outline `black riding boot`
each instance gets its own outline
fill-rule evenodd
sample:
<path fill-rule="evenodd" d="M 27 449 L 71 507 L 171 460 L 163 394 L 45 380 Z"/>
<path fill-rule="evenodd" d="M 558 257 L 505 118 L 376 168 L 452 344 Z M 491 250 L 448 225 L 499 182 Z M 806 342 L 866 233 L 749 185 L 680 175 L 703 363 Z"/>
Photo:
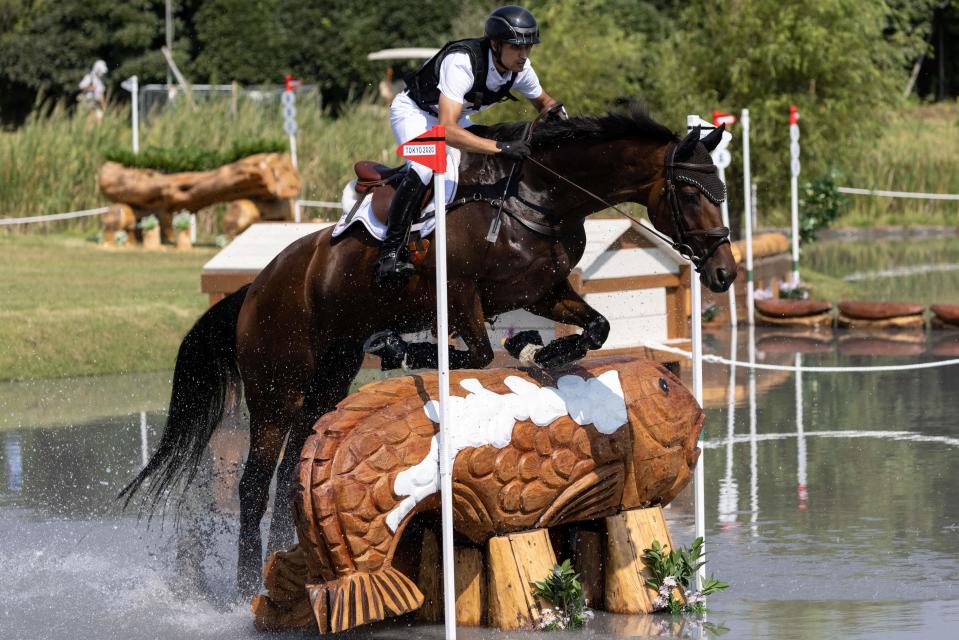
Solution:
<path fill-rule="evenodd" d="M 381 246 L 375 278 L 376 285 L 392 288 L 402 286 L 415 270 L 415 266 L 404 260 L 405 245 L 414 216 L 419 212 L 426 187 L 414 170 L 409 169 L 398 186 L 390 206 L 386 236 Z"/>

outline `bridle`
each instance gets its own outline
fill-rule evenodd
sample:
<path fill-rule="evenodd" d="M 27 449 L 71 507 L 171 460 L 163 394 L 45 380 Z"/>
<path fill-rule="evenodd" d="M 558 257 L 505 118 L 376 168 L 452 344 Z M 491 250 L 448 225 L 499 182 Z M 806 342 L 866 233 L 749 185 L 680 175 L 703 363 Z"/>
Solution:
<path fill-rule="evenodd" d="M 675 162 L 675 155 L 678 145 L 675 141 L 667 144 L 664 163 L 664 184 L 662 194 L 666 196 L 668 205 L 673 219 L 674 228 L 678 239 L 674 239 L 652 227 L 641 225 L 639 220 L 605 199 L 562 175 L 530 156 L 526 159 L 622 215 L 630 221 L 651 231 L 681 255 L 692 263 L 696 272 L 701 272 L 704 265 L 722 245 L 729 242 L 730 229 L 724 226 L 700 230 L 687 228 L 679 202 L 676 184 L 675 169 L 682 169 L 703 173 L 715 173 L 717 168 L 712 164 L 704 164 Z M 548 113 L 562 105 L 555 105 L 551 109 L 545 110 L 532 122 L 525 137 L 529 140 L 536 125 L 543 120 Z M 690 240 L 702 237 L 702 243 L 706 245 L 705 253 L 701 256 L 697 256 Z"/>
<path fill-rule="evenodd" d="M 664 168 L 665 179 L 662 193 L 666 196 L 669 207 L 673 217 L 674 228 L 680 239 L 672 242 L 673 248 L 684 257 L 692 262 L 697 272 L 701 271 L 702 265 L 713 256 L 720 246 L 729 242 L 730 228 L 723 226 L 706 229 L 689 229 L 685 223 L 679 201 L 675 175 L 675 169 L 683 169 L 699 173 L 715 173 L 717 169 L 713 164 L 675 162 L 675 154 L 678 147 L 678 143 L 670 142 L 666 149 Z M 689 241 L 690 237 L 701 238 L 706 250 L 703 256 L 697 256 Z"/>

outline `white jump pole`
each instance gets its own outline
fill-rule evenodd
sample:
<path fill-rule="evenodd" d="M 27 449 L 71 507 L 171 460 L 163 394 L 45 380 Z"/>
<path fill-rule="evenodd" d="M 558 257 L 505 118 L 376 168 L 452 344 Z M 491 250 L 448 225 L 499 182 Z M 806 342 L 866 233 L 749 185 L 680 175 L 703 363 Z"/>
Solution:
<path fill-rule="evenodd" d="M 297 146 L 296 136 L 297 132 L 297 125 L 295 99 L 296 99 L 295 90 L 299 85 L 299 81 L 292 78 L 292 76 L 287 75 L 285 81 L 285 89 L 281 96 L 281 100 L 284 118 L 284 130 L 288 135 L 291 160 L 294 169 L 298 169 Z M 293 208 L 294 222 L 298 223 L 301 222 L 301 209 L 298 201 L 294 198 L 293 203 Z"/>
<path fill-rule="evenodd" d="M 806 450 L 806 443 L 804 433 L 802 374 L 802 355 L 798 353 L 794 356 L 796 369 L 795 378 L 796 412 L 797 442 L 797 490 L 800 510 L 806 509 L 807 497 L 806 472 L 807 455 Z"/>
<path fill-rule="evenodd" d="M 754 326 L 754 288 L 753 265 L 752 236 L 752 216 L 750 162 L 749 131 L 749 109 L 742 109 L 740 119 L 742 127 L 743 158 L 744 214 L 746 254 L 746 298 L 747 322 L 749 326 Z"/>
<path fill-rule="evenodd" d="M 132 149 L 134 154 L 139 154 L 139 117 L 138 113 L 139 99 L 138 95 L 139 91 L 138 76 L 133 75 L 121 83 L 121 87 L 131 93 L 131 118 L 132 140 Z"/>
<path fill-rule="evenodd" d="M 441 503 L 443 581 L 445 625 L 445 640 L 456 640 L 456 628 L 452 491 L 451 428 L 449 414 L 450 382 L 449 377 L 449 345 L 446 216 L 445 199 L 446 151 L 444 126 L 437 125 L 425 133 L 401 145 L 397 151 L 400 156 L 432 169 L 434 181 L 436 290 L 438 383 L 439 391 L 439 467 Z"/>
<path fill-rule="evenodd" d="M 749 419 L 750 449 L 750 506 L 751 516 L 750 521 L 751 535 L 755 538 L 758 534 L 758 459 L 757 426 L 756 379 L 756 370 L 754 366 L 756 361 L 755 336 L 755 326 L 751 322 L 748 326 L 748 359 L 750 365 L 748 375 Z"/>
<path fill-rule="evenodd" d="M 729 324 L 734 332 L 738 324 L 736 301 L 735 284 L 731 284 L 728 290 L 728 310 Z M 721 204 L 721 212 L 723 225 L 728 228 L 730 225 L 727 197 Z M 724 165 L 717 165 L 719 178 L 723 184 L 726 184 L 725 177 Z"/>
<path fill-rule="evenodd" d="M 449 388 L 449 365 L 446 240 L 445 207 L 445 172 L 434 174 L 434 191 L 436 255 L 437 324 L 440 409 L 440 469 L 442 513 L 442 540 L 444 573 L 444 605 L 446 640 L 456 640 L 455 586 L 453 552 L 452 466 L 450 458 Z"/>
<path fill-rule="evenodd" d="M 697 273 L 692 273 L 690 278 L 691 284 L 691 326 L 692 360 L 693 394 L 699 405 L 703 406 L 702 344 L 702 305 L 701 284 Z M 704 485 L 704 436 L 701 431 L 698 446 L 701 452 L 695 471 L 694 487 L 695 509 L 695 521 L 696 537 L 704 539 L 703 551 L 705 554 L 705 508 Z M 701 590 L 705 578 L 705 567 L 700 567 L 696 575 L 696 590 Z M 687 115 L 687 127 L 690 131 L 699 124 L 700 118 L 696 115 Z"/>
<path fill-rule="evenodd" d="M 719 180 L 725 185 L 725 168 L 731 164 L 731 155 L 728 149 L 728 142 L 733 138 L 727 131 L 723 135 L 723 139 L 711 155 L 717 168 Z M 728 288 L 728 314 L 730 327 L 736 327 L 738 323 L 736 301 L 735 284 Z M 723 119 L 731 123 L 735 123 L 735 117 L 714 110 L 712 125 L 716 127 L 723 123 Z M 723 226 L 730 227 L 728 204 L 728 196 L 720 205 Z"/>
<path fill-rule="evenodd" d="M 790 154 L 790 168 L 792 247 L 792 287 L 798 287 L 800 282 L 799 267 L 799 224 L 798 201 L 798 177 L 800 173 L 800 147 L 799 143 L 800 133 L 798 122 L 800 116 L 795 105 L 790 105 L 789 110 Z"/>

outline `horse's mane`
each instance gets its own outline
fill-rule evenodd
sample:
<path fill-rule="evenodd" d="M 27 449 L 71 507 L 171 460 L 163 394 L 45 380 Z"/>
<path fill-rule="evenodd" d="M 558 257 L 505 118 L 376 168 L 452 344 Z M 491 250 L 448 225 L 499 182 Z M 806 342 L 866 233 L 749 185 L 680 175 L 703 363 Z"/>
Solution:
<path fill-rule="evenodd" d="M 580 141 L 590 141 L 601 142 L 633 137 L 665 142 L 676 141 L 677 137 L 671 130 L 652 119 L 643 107 L 631 105 L 624 110 L 610 111 L 605 116 L 571 118 L 565 121 L 553 120 L 539 124 L 533 131 L 532 143 L 533 149 L 557 148 Z M 505 140 L 516 139 L 524 135 L 526 122 L 506 123 L 489 126 L 483 135 L 496 140 Z"/>

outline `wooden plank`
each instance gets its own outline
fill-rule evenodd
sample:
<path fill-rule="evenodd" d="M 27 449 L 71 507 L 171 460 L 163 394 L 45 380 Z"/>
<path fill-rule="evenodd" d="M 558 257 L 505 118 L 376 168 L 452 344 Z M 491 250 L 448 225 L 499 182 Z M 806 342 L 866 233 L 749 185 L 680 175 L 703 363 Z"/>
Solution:
<path fill-rule="evenodd" d="M 458 626 L 481 626 L 483 622 L 483 617 L 487 609 L 486 596 L 486 584 L 482 550 L 470 547 L 455 547 L 455 557 L 456 619 Z"/>
<path fill-rule="evenodd" d="M 594 278 L 584 280 L 580 292 L 583 294 L 613 292 L 631 290 L 651 289 L 665 287 L 675 287 L 681 284 L 679 275 L 672 273 L 664 273 L 662 274 L 637 275 L 622 277 L 614 277 L 598 279 Z"/>
<path fill-rule="evenodd" d="M 592 262 L 580 261 L 579 265 L 587 280 L 626 277 L 642 275 L 675 274 L 679 268 L 674 258 L 661 249 L 655 248 L 630 248 L 613 251 L 607 250 L 598 255 Z"/>
<path fill-rule="evenodd" d="M 642 561 L 643 550 L 652 546 L 652 540 L 658 540 L 664 547 L 672 548 L 672 541 L 660 507 L 647 509 L 636 509 L 622 512 L 606 519 L 607 529 L 607 552 L 605 604 L 606 610 L 617 613 L 652 613 L 652 603 L 658 596 L 656 590 L 647 586 L 644 579 L 650 575 Z"/>
<path fill-rule="evenodd" d="M 443 621 L 443 585 L 441 553 L 436 533 L 430 529 L 426 529 L 423 534 L 419 567 L 416 584 L 424 596 L 424 603 L 413 615 L 417 619 L 433 623 L 437 623 Z"/>
<path fill-rule="evenodd" d="M 491 538 L 487 544 L 489 595 L 489 625 L 501 629 L 534 628 L 539 619 L 539 604 L 533 596 L 530 582 L 543 580 L 557 562 L 546 530 L 541 529 Z"/>
<path fill-rule="evenodd" d="M 207 272 L 201 273 L 201 291 L 210 294 L 214 293 L 225 294 L 232 293 L 247 284 L 253 282 L 258 272 L 250 271 L 226 271 L 222 272 Z"/>

